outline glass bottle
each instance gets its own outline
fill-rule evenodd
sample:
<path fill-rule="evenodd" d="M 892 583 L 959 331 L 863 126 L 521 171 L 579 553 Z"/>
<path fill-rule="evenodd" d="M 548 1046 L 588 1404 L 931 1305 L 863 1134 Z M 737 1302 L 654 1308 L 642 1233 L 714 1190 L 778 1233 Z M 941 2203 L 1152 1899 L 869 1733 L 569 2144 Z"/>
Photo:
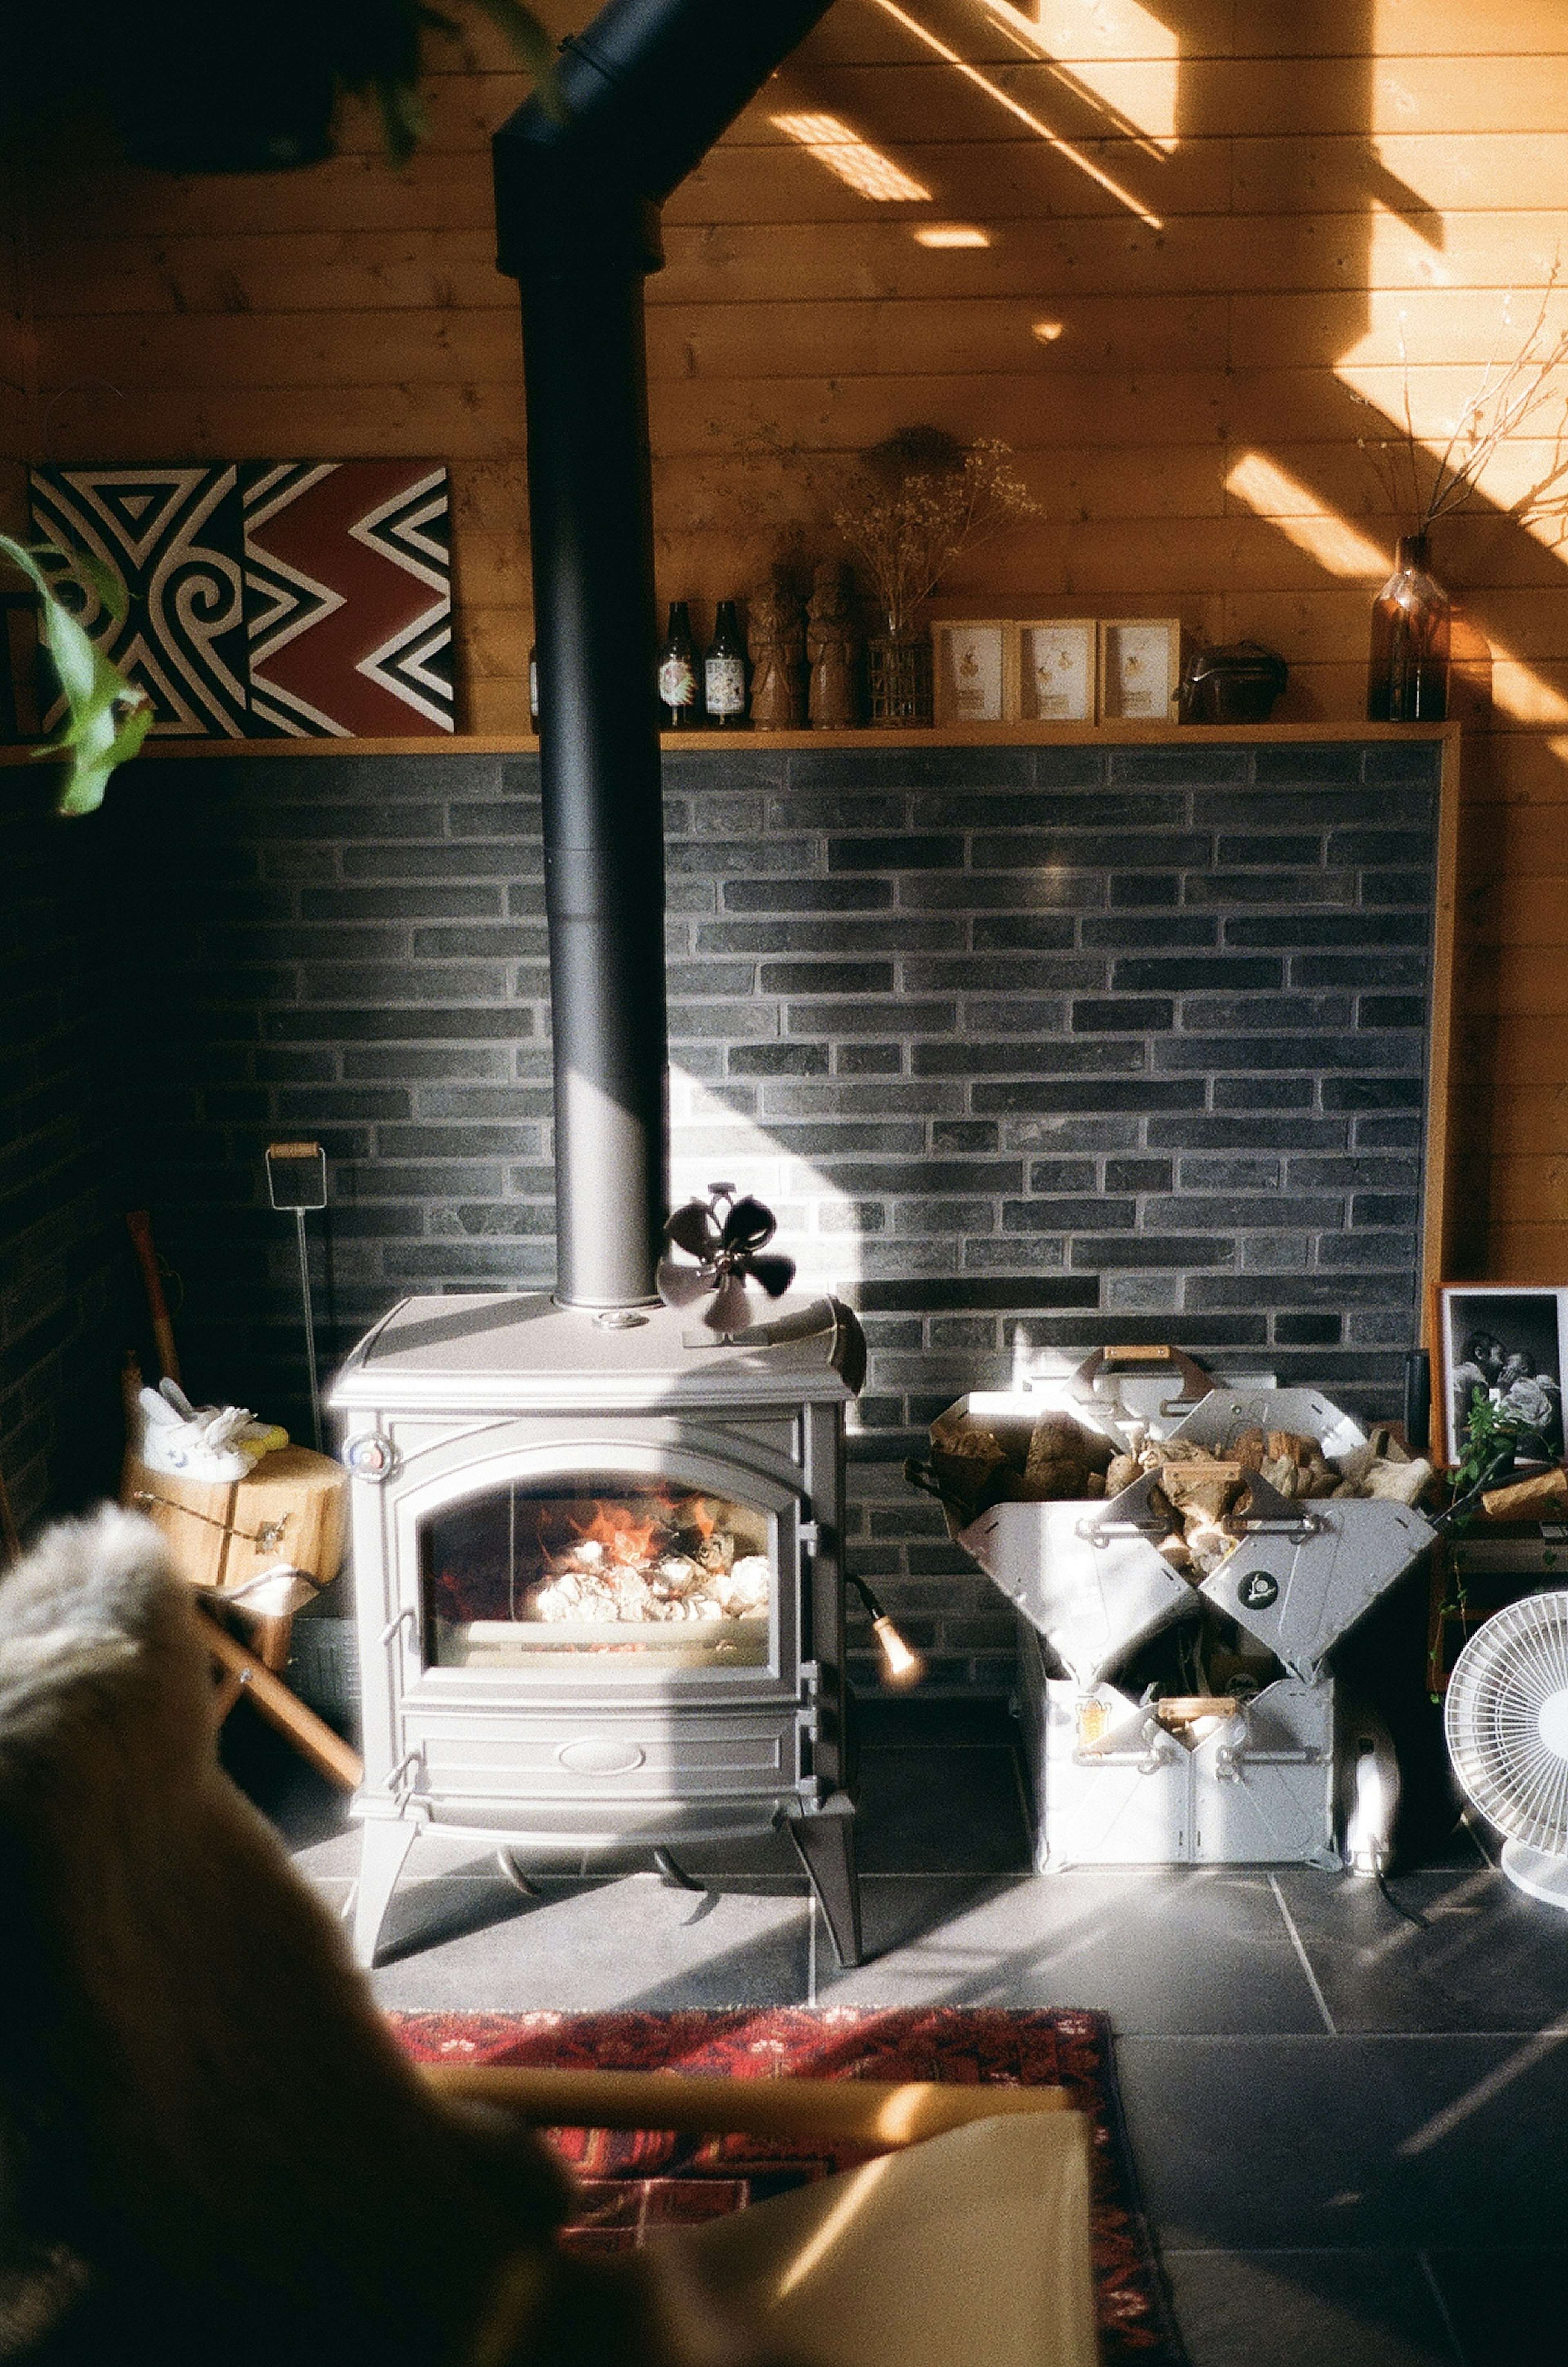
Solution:
<path fill-rule="evenodd" d="M 713 639 L 705 654 L 704 665 L 704 692 L 707 718 L 716 728 L 746 728 L 746 650 L 739 628 L 736 601 L 728 599 L 718 602 Z"/>
<path fill-rule="evenodd" d="M 690 728 L 698 721 L 696 655 L 686 601 L 671 603 L 667 633 L 659 656 L 657 681 L 661 729 L 672 730 Z"/>
<path fill-rule="evenodd" d="M 1368 719 L 1382 721 L 1438 721 L 1446 719 L 1450 634 L 1450 597 L 1427 572 L 1429 544 L 1425 533 L 1399 538 L 1396 570 L 1381 593 L 1373 607 L 1368 697 Z"/>

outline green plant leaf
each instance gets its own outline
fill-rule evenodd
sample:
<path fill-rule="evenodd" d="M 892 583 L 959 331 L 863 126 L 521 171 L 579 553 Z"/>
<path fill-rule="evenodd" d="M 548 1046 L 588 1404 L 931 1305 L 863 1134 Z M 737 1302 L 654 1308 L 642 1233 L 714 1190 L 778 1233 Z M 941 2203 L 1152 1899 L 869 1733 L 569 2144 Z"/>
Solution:
<path fill-rule="evenodd" d="M 565 120 L 568 112 L 556 71 L 557 43 L 556 39 L 519 0 L 470 0 L 502 33 L 518 60 L 535 82 L 539 100 L 557 120 Z"/>
<path fill-rule="evenodd" d="M 94 591 L 114 620 L 122 621 L 127 610 L 123 589 L 92 554 L 67 553 L 51 545 L 29 547 L 0 533 L 0 558 L 30 583 L 40 604 L 40 636 L 51 655 L 67 707 L 66 722 L 55 740 L 31 751 L 35 759 L 68 763 L 56 809 L 63 815 L 77 815 L 98 809 L 113 770 L 139 751 L 153 719 L 151 702 L 112 665 L 58 594 L 59 580 L 73 578 Z"/>

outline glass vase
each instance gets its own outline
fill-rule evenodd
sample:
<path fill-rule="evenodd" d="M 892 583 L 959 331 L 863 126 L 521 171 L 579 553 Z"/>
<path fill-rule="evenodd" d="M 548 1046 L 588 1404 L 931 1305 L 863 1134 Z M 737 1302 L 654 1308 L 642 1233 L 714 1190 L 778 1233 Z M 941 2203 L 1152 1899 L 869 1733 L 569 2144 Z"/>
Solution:
<path fill-rule="evenodd" d="M 1398 540 L 1396 570 L 1380 595 L 1373 607 L 1367 712 L 1371 720 L 1403 722 L 1444 720 L 1447 715 L 1450 636 L 1450 601 L 1428 572 L 1429 548 L 1427 535 L 1404 536 Z"/>
<path fill-rule="evenodd" d="M 871 637 L 867 643 L 869 719 L 874 727 L 892 728 L 931 726 L 934 719 L 934 687 L 932 649 L 928 634 L 915 636 L 883 634 Z"/>

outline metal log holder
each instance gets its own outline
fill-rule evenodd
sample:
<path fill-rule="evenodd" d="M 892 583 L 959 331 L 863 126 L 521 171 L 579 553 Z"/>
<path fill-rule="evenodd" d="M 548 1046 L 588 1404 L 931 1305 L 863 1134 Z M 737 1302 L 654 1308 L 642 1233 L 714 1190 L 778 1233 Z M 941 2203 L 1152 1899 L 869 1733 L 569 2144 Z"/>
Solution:
<path fill-rule="evenodd" d="M 1199 1580 L 1182 1575 L 1158 1551 L 1167 1523 L 1150 1506 L 1157 1474 L 1145 1473 L 1109 1502 L 998 1503 L 954 1535 L 1020 1613 L 1021 1708 L 1032 1775 L 1039 1867 L 1143 1863 L 1301 1863 L 1337 1869 L 1337 1795 L 1344 1716 L 1330 1664 L 1334 1647 L 1433 1543 L 1438 1525 L 1414 1508 L 1381 1499 L 1286 1500 L 1258 1475 L 1249 1478 L 1249 1512 L 1226 1519 L 1238 1542 L 1219 1567 Z M 1122 1675 L 1162 1632 L 1209 1614 L 1235 1625 L 1267 1681 L 1222 1716 L 1179 1728 L 1161 1720 L 1159 1701 L 1122 1689 Z M 1366 1443 L 1359 1426 L 1318 1391 L 1247 1387 L 1212 1388 L 1185 1409 L 1143 1387 L 1138 1418 L 1217 1454 L 1252 1425 L 1314 1436 L 1331 1456 Z M 966 1399 L 956 1408 L 981 1421 L 1023 1419 L 1055 1401 L 1125 1445 L 1130 1413 L 1120 1390 L 1108 1396 L 1100 1355 L 1059 1391 Z"/>

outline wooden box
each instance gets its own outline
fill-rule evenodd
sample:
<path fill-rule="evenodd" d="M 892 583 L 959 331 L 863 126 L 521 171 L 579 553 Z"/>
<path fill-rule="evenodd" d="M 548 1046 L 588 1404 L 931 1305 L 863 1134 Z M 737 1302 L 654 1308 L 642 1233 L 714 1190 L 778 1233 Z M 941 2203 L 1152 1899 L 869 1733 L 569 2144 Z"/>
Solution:
<path fill-rule="evenodd" d="M 133 1455 L 127 1455 L 122 1477 L 121 1501 L 145 1512 L 164 1536 L 178 1574 L 201 1587 L 228 1591 L 281 1564 L 301 1570 L 321 1587 L 332 1581 L 342 1564 L 345 1537 L 347 1474 L 334 1459 L 308 1448 L 293 1444 L 265 1455 L 244 1480 L 203 1484 L 151 1469 Z"/>

